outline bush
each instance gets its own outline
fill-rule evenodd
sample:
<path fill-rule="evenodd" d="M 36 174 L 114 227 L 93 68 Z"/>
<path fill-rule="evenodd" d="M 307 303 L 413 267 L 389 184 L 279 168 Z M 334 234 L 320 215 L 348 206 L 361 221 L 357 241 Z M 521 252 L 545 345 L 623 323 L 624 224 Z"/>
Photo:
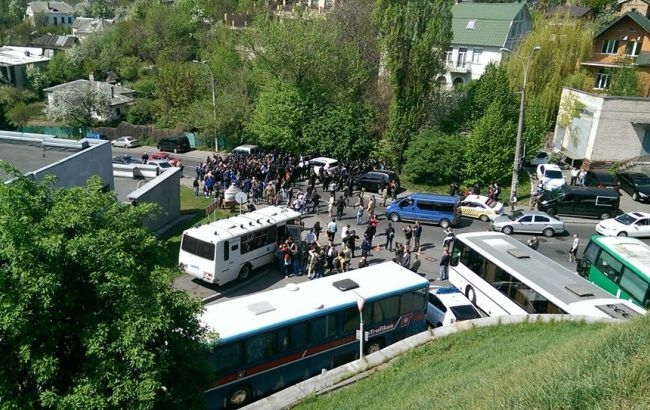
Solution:
<path fill-rule="evenodd" d="M 463 167 L 465 152 L 465 144 L 461 136 L 445 134 L 436 129 L 425 129 L 414 138 L 406 152 L 406 163 L 404 167 L 404 171 L 414 183 L 433 185 L 445 185 L 453 181 L 461 181 L 463 176 L 461 172 Z"/>

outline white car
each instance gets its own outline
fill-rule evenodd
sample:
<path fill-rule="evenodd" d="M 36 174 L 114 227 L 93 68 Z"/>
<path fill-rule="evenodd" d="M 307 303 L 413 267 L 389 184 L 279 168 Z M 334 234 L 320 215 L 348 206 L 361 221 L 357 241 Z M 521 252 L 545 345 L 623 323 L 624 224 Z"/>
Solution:
<path fill-rule="evenodd" d="M 486 222 L 494 219 L 499 215 L 503 214 L 504 208 L 502 203 L 493 200 L 486 196 L 478 195 L 469 195 L 461 200 L 459 207 L 462 216 L 476 218 Z"/>
<path fill-rule="evenodd" d="M 138 141 L 133 137 L 129 136 L 123 136 L 111 141 L 111 146 L 116 147 L 129 148 L 138 147 L 139 145 Z"/>
<path fill-rule="evenodd" d="M 551 191 L 566 185 L 566 182 L 559 166 L 555 164 L 541 164 L 537 166 L 536 174 L 537 178 L 544 186 L 545 190 Z"/>
<path fill-rule="evenodd" d="M 650 237 L 650 213 L 642 212 L 630 212 L 617 216 L 619 217 L 604 220 L 597 224 L 596 229 L 597 232 L 602 235 L 611 236 Z"/>
<path fill-rule="evenodd" d="M 458 321 L 462 321 L 481 318 L 482 316 L 470 301 L 457 289 L 453 287 L 441 288 L 434 288 L 429 291 L 426 317 L 429 324 L 434 327 L 446 326 L 454 323 Z"/>
<path fill-rule="evenodd" d="M 543 151 L 540 151 L 536 153 L 536 155 L 530 161 L 530 165 L 533 166 L 537 166 L 541 164 L 548 164 L 549 160 L 549 154 Z"/>
<path fill-rule="evenodd" d="M 325 173 L 326 172 L 332 175 L 335 173 L 339 166 L 338 160 L 326 157 L 318 157 L 308 161 L 313 168 L 313 172 L 318 176 L 322 167 Z"/>
<path fill-rule="evenodd" d="M 169 161 L 163 160 L 149 160 L 146 165 L 156 166 L 157 167 L 159 172 L 165 171 L 168 169 L 174 168 L 174 167 Z"/>

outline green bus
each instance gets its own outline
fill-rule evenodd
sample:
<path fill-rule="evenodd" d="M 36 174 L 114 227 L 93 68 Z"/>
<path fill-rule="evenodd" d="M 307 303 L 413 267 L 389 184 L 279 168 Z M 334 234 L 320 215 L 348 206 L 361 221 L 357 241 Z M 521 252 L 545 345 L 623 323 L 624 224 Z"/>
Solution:
<path fill-rule="evenodd" d="M 578 273 L 592 282 L 619 298 L 630 300 L 645 308 L 650 308 L 650 246 L 639 239 L 624 237 L 593 236 L 584 251 L 582 259 L 578 260 Z"/>

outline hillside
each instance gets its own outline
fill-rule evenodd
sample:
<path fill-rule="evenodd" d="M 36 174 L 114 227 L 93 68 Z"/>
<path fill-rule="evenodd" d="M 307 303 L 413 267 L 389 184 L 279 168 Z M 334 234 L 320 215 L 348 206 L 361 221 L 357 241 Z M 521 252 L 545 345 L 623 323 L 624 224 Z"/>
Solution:
<path fill-rule="evenodd" d="M 443 338 L 409 352 L 381 371 L 349 387 L 323 396 L 310 399 L 295 408 L 300 409 L 391 409 L 397 407 L 407 409 L 434 408 L 457 409 L 530 409 L 553 408 L 647 408 L 650 401 L 650 317 L 646 317 L 619 325 L 587 324 L 567 322 L 542 324 L 532 323 L 476 329 Z"/>

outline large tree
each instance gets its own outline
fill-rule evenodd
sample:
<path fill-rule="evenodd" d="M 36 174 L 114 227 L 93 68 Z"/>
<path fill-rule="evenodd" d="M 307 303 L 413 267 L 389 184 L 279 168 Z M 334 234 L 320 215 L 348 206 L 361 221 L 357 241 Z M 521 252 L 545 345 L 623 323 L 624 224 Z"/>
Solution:
<path fill-rule="evenodd" d="M 61 90 L 54 91 L 46 108 L 45 112 L 49 120 L 62 122 L 70 126 L 91 127 L 97 125 L 101 120 L 110 116 L 110 99 L 108 94 L 105 90 L 89 86 L 79 89 L 72 89 L 68 88 Z"/>
<path fill-rule="evenodd" d="M 37 183 L 14 170 L 3 162 L 2 169 L 16 180 L 0 186 L 0 399 L 1 408 L 14 409 L 198 408 L 202 405 L 201 388 L 206 379 L 202 342 L 204 331 L 198 320 L 201 304 L 170 285 L 175 271 L 157 265 L 158 256 L 163 250 L 159 241 L 142 227 L 141 221 L 154 210 L 152 205 L 133 206 L 119 203 L 113 193 L 102 193 L 102 181 L 94 176 L 85 186 L 65 189 L 53 188 L 51 182 Z"/>
<path fill-rule="evenodd" d="M 448 48 L 452 37 L 451 22 L 451 10 L 454 0 L 377 0 L 374 17 L 380 32 L 380 40 L 385 61 L 384 66 L 393 94 L 385 140 L 387 144 L 386 152 L 390 153 L 392 162 L 399 171 L 404 161 L 404 154 L 412 138 L 429 121 L 434 104 L 433 93 L 437 83 L 433 80 L 445 71 L 444 51 Z"/>

